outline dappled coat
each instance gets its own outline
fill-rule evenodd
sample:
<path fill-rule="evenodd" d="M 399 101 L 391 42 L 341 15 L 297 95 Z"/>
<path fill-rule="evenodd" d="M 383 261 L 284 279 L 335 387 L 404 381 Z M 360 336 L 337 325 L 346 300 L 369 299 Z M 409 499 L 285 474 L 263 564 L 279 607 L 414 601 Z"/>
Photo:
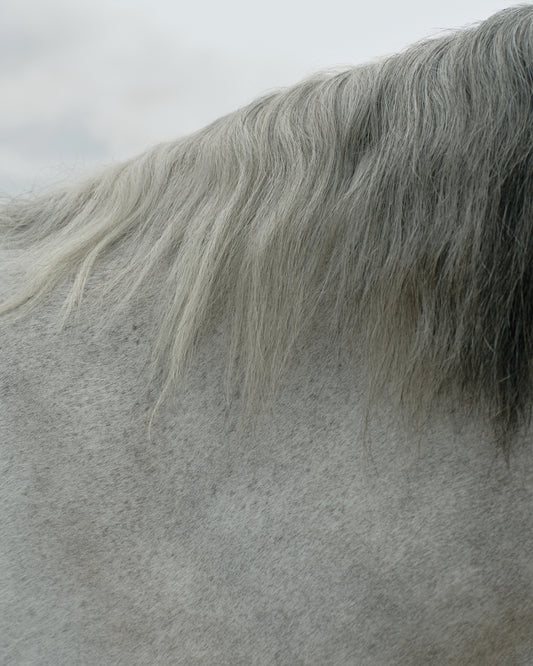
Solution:
<path fill-rule="evenodd" d="M 0 658 L 1 664 L 530 664 L 533 660 L 533 462 L 530 426 L 533 305 L 533 6 L 507 9 L 476 27 L 426 42 L 379 62 L 313 78 L 263 98 L 186 138 L 156 147 L 137 158 L 39 197 L 10 200 L 0 208 L 0 437 L 2 537 L 0 543 Z"/>

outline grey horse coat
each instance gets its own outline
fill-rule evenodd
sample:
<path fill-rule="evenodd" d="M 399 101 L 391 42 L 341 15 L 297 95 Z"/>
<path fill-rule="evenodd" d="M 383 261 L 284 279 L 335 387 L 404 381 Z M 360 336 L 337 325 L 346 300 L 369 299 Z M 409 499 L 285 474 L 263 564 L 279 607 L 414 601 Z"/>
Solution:
<path fill-rule="evenodd" d="M 268 98 L 171 147 L 163 147 L 60 195 L 2 208 L 1 294 L 4 301 L 24 290 L 0 315 L 0 605 L 0 662 L 4 665 L 361 665 L 434 664 L 525 665 L 533 663 L 533 458 L 527 421 L 514 428 L 529 393 L 528 244 L 531 223 L 526 163 L 501 142 L 502 134 L 524 146 L 526 127 L 507 126 L 524 108 L 519 94 L 486 96 L 486 80 L 469 74 L 490 74 L 501 89 L 524 90 L 521 63 L 505 68 L 509 53 L 533 51 L 531 7 L 502 13 L 477 29 L 420 46 L 380 65 L 310 82 Z M 369 146 L 336 135 L 349 108 L 339 95 L 365 98 L 366 84 L 374 86 L 375 117 L 353 111 Z M 443 119 L 458 152 L 466 134 L 481 143 L 467 146 L 459 176 L 447 160 L 447 143 L 431 129 Z M 400 168 L 399 160 L 438 155 L 440 167 L 428 195 L 424 170 Z M 338 140 L 358 157 L 361 171 L 347 170 L 344 153 L 327 143 Z M 459 400 L 446 401 L 434 381 L 435 366 Z M 349 328 L 350 303 L 362 303 L 357 326 Z M 387 162 L 380 162 L 386 144 L 374 134 L 390 131 Z M 501 448 L 502 414 L 513 446 Z M 338 202 L 327 225 L 323 221 L 330 195 Z M 433 409 L 413 409 L 429 390 Z M 374 380 L 381 358 L 390 383 Z M 375 91 L 387 84 L 389 107 Z M 65 299 L 73 308 L 60 326 Z M 397 384 L 397 370 L 411 382 Z M 228 366 L 237 380 L 227 385 Z"/>
<path fill-rule="evenodd" d="M 2 664 L 486 664 L 529 664 L 533 655 L 532 605 L 533 465 L 529 447 L 518 445 L 508 468 L 481 424 L 442 420 L 414 437 L 403 431 L 385 405 L 369 427 L 367 452 L 358 437 L 362 398 L 357 396 L 357 378 L 329 358 L 320 336 L 300 352 L 270 417 L 265 417 L 253 436 L 237 436 L 228 424 L 223 401 L 220 340 L 212 335 L 180 388 L 172 409 L 163 411 L 147 438 L 147 401 L 143 389 L 143 358 L 149 345 L 150 307 L 133 312 L 105 337 L 96 339 L 90 321 L 82 320 L 57 331 L 58 299 L 54 298 L 28 319 L 1 331 L 0 431 L 2 444 L 1 639 Z"/>

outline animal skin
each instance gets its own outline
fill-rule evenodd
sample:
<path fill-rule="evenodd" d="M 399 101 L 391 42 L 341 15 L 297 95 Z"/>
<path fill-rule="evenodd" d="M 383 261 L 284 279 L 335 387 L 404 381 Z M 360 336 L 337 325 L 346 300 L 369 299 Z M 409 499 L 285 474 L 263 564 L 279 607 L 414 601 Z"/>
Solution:
<path fill-rule="evenodd" d="M 197 133 L 49 194 L 6 202 L 0 210 L 0 438 L 2 537 L 0 541 L 0 662 L 4 665 L 375 665 L 457 664 L 523 666 L 533 663 L 533 458 L 529 425 L 532 292 L 530 267 L 533 131 L 530 126 L 533 77 L 533 6 L 502 11 L 479 26 L 418 45 L 379 63 L 318 77 L 263 99 Z"/>

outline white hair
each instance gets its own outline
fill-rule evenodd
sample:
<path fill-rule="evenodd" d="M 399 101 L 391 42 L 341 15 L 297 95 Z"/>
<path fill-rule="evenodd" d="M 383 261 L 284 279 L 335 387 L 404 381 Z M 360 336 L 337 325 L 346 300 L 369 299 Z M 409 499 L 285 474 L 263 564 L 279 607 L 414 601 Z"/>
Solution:
<path fill-rule="evenodd" d="M 413 414 L 436 403 L 469 404 L 492 422 L 504 447 L 530 413 L 533 306 L 533 113 L 533 6 L 520 6 L 504 10 L 475 27 L 418 44 L 383 61 L 313 77 L 293 87 L 270 94 L 187 137 L 151 149 L 139 157 L 106 170 L 81 185 L 72 185 L 38 198 L 11 200 L 0 209 L 4 241 L 27 251 L 29 276 L 18 294 L 2 305 L 1 313 L 27 314 L 58 282 L 73 280 L 64 313 L 81 300 L 93 264 L 119 243 L 123 249 L 121 264 L 104 293 L 105 310 L 119 311 L 148 281 L 162 281 L 154 354 L 164 373 L 164 393 L 173 386 L 211 320 L 229 317 L 227 369 L 230 385 L 241 387 L 247 405 L 258 405 L 273 392 L 295 343 L 318 320 L 330 319 L 332 346 L 363 349 L 371 371 L 371 396 L 389 384 L 406 410 Z"/>

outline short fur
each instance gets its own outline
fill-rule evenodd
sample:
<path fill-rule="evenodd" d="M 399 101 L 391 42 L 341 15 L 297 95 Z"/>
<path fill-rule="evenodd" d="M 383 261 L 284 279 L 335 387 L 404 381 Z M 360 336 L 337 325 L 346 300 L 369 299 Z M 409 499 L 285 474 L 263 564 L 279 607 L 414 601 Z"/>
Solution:
<path fill-rule="evenodd" d="M 434 404 L 463 405 L 491 421 L 505 450 L 530 413 L 532 393 L 533 231 L 533 6 L 521 6 L 504 10 L 475 27 L 414 45 L 398 55 L 341 72 L 320 74 L 293 87 L 270 94 L 187 137 L 154 148 L 79 185 L 70 186 L 34 199 L 17 198 L 3 205 L 0 214 L 6 244 L 26 249 L 30 274 L 19 295 L 4 304 L 1 312 L 25 314 L 62 280 L 74 279 L 64 315 L 80 300 L 94 263 L 114 246 L 121 247 L 121 266 L 102 299 L 103 313 L 125 307 L 144 284 L 162 279 L 154 358 L 164 372 L 163 393 L 171 389 L 213 319 L 226 316 L 231 319 L 228 340 L 228 378 L 232 389 L 239 385 L 252 412 L 274 391 L 294 345 L 316 321 L 330 317 L 333 346 L 359 348 L 369 360 L 371 398 L 387 387 L 410 414 L 424 417 Z"/>

